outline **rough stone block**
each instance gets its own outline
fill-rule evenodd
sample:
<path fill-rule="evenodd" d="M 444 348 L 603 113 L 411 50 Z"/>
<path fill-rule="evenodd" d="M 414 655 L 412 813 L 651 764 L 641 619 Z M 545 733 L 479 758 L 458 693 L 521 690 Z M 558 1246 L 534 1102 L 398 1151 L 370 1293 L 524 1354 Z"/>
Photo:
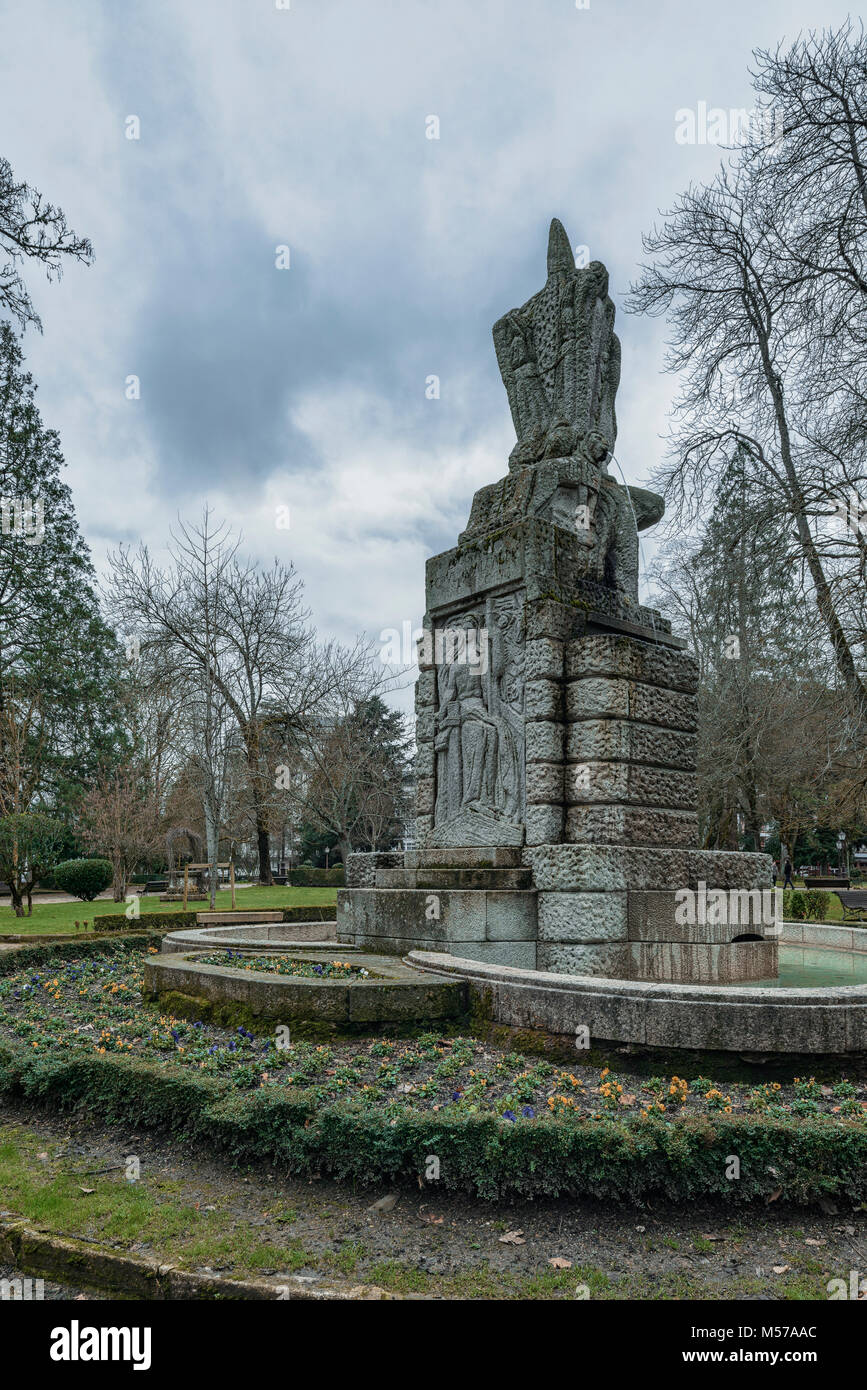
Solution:
<path fill-rule="evenodd" d="M 538 895 L 538 934 L 540 942 L 593 943 L 625 939 L 627 932 L 627 894 L 622 891 L 608 892 L 543 892 Z"/>
<path fill-rule="evenodd" d="M 604 761 L 623 761 L 656 765 L 676 770 L 694 771 L 696 765 L 697 735 L 620 719 L 581 719 L 567 725 L 566 751 L 569 762 Z"/>
<path fill-rule="evenodd" d="M 561 763 L 532 763 L 526 767 L 526 795 L 528 803 L 538 805 L 556 805 L 562 803 L 564 796 L 564 769 Z"/>
<path fill-rule="evenodd" d="M 694 694 L 698 685 L 698 664 L 693 654 L 673 649 L 669 645 L 648 643 L 628 636 L 611 633 L 586 635 L 567 644 L 566 671 L 568 681 L 597 676 L 621 678 Z"/>
<path fill-rule="evenodd" d="M 685 914 L 676 890 L 630 891 L 628 904 L 629 939 L 634 940 L 729 944 L 738 936 L 744 934 L 766 935 L 775 924 L 773 916 L 774 902 L 768 889 L 765 894 L 757 888 L 753 890 L 739 889 L 725 890 L 727 897 L 724 916 L 726 920 L 719 922 L 681 921 Z M 698 895 L 695 896 L 692 916 L 699 917 Z"/>
<path fill-rule="evenodd" d="M 418 777 L 416 785 L 416 800 L 417 814 L 422 815 L 432 814 L 434 809 L 435 790 L 434 777 Z"/>
<path fill-rule="evenodd" d="M 542 679 L 562 680 L 564 643 L 547 638 L 536 638 L 527 641 L 525 647 L 525 677 L 529 680 Z"/>
<path fill-rule="evenodd" d="M 583 627 L 583 615 L 571 605 L 563 604 L 551 599 L 541 599 L 526 604 L 525 610 L 526 632 L 528 639 L 546 637 L 562 642 L 574 634 L 577 626 Z"/>
<path fill-rule="evenodd" d="M 653 809 L 619 805 L 572 806 L 566 813 L 565 837 L 568 842 L 579 844 L 606 844 L 632 846 L 664 846 L 689 848 L 696 844 L 697 836 L 697 815 L 686 811 Z"/>
<path fill-rule="evenodd" d="M 627 975 L 629 964 L 628 944 L 615 942 L 582 945 L 540 942 L 537 949 L 537 966 L 539 970 L 571 975 L 589 975 L 610 978 L 622 978 Z M 576 1013 L 575 1026 L 587 1021 Z"/>
<path fill-rule="evenodd" d="M 525 813 L 525 832 L 527 845 L 548 845 L 557 844 L 562 839 L 564 820 L 564 808 L 560 805 L 538 805 L 528 804 Z"/>
<path fill-rule="evenodd" d="M 374 887 L 377 870 L 381 868 L 400 868 L 404 861 L 403 852 L 386 852 L 352 853 L 348 855 L 345 867 L 345 880 L 347 888 Z M 346 890 L 339 890 L 338 899 L 346 901 Z"/>
<path fill-rule="evenodd" d="M 525 688 L 525 720 L 559 720 L 561 715 L 562 701 L 562 687 L 558 682 L 546 679 L 527 680 Z"/>
<path fill-rule="evenodd" d="M 420 742 L 417 745 L 415 764 L 416 776 L 422 778 L 433 778 L 435 769 L 435 763 L 433 743 L 428 741 Z"/>
<path fill-rule="evenodd" d="M 417 712 L 416 717 L 416 736 L 417 742 L 432 742 L 434 738 L 434 711 L 428 707 Z"/>
<path fill-rule="evenodd" d="M 562 723 L 551 721 L 538 721 L 525 724 L 526 763 L 543 762 L 557 762 L 563 759 L 565 740 L 565 729 Z"/>
<path fill-rule="evenodd" d="M 566 770 L 564 799 L 567 805 L 590 805 L 602 803 L 626 803 L 636 807 L 692 810 L 696 805 L 697 797 L 696 780 L 693 774 L 626 763 L 588 761 L 584 763 L 568 764 Z"/>
<path fill-rule="evenodd" d="M 420 671 L 416 682 L 415 693 L 415 707 L 417 712 L 435 706 L 436 696 L 436 670 L 431 669 Z"/>
<path fill-rule="evenodd" d="M 625 680 L 598 677 L 567 682 L 565 690 L 565 707 L 567 720 L 593 719 L 609 717 L 628 720 L 630 714 L 629 683 Z"/>

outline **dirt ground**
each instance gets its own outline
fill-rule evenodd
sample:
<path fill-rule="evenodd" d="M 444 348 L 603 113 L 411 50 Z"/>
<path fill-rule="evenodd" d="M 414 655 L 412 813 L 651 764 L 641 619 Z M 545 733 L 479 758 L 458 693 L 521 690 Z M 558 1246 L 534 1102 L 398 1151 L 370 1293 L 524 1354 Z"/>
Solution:
<path fill-rule="evenodd" d="M 733 1208 L 708 1203 L 676 1207 L 663 1202 L 627 1207 L 577 1200 L 543 1200 L 493 1204 L 436 1192 L 435 1188 L 355 1189 L 328 1181 L 296 1180 L 266 1166 L 237 1170 L 169 1139 L 133 1128 L 100 1129 L 85 1119 L 2 1104 L 0 1125 L 21 1125 L 45 1143 L 43 1161 L 94 1170 L 117 1164 L 133 1153 L 141 1160 L 141 1181 L 163 1199 L 201 1211 L 218 1209 L 233 1231 L 258 1231 L 261 1242 L 275 1249 L 276 1264 L 260 1263 L 256 1275 L 280 1275 L 280 1253 L 285 1251 L 288 1271 L 312 1280 L 342 1275 L 437 1297 L 548 1297 L 764 1299 L 827 1298 L 826 1284 L 831 1277 L 849 1280 L 852 1269 L 867 1274 L 867 1210 L 826 1203 L 826 1210 L 769 1206 Z M 134 1254 L 163 1257 L 172 1253 L 134 1242 L 124 1248 Z M 238 1274 L 229 1261 L 199 1268 Z"/>

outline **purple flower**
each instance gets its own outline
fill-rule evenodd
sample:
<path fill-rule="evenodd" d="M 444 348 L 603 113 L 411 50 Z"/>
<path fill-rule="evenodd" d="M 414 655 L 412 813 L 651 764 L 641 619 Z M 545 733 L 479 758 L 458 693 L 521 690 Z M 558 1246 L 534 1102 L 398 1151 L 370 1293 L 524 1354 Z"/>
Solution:
<path fill-rule="evenodd" d="M 503 1112 L 502 1118 L 511 1122 L 516 1122 L 517 1117 L 514 1112 L 510 1110 L 507 1110 Z"/>
<path fill-rule="evenodd" d="M 530 1119 L 535 1118 L 535 1111 L 533 1107 L 526 1104 L 522 1109 L 522 1116 Z"/>

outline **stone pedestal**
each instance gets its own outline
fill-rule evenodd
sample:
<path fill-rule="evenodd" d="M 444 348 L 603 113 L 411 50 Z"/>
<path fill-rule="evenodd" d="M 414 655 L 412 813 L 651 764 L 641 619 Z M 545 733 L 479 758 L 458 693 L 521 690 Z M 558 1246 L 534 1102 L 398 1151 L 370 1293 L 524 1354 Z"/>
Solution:
<path fill-rule="evenodd" d="M 442 951 L 487 963 L 568 973 L 652 980 L 733 982 L 776 975 L 776 939 L 769 932 L 770 861 L 766 856 L 698 850 L 696 811 L 696 662 L 658 614 L 580 577 L 580 541 L 549 523 L 531 519 L 457 547 L 427 563 L 428 612 L 416 694 L 418 757 L 418 850 L 404 855 L 353 855 L 348 866 L 347 889 L 339 894 L 338 939 L 362 948 L 402 954 L 411 949 Z"/>

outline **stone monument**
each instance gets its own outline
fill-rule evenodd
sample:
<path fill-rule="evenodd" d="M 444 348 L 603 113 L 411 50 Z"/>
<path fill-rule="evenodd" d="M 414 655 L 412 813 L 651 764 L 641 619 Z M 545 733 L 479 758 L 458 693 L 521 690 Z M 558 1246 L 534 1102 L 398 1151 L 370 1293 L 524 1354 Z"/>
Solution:
<path fill-rule="evenodd" d="M 776 976 L 776 931 L 768 905 L 772 861 L 765 855 L 699 850 L 695 782 L 697 664 L 665 620 L 638 600 L 638 532 L 661 519 L 665 503 L 651 491 L 621 484 L 609 473 L 616 437 L 615 401 L 622 363 L 606 269 L 599 261 L 577 269 L 563 225 L 554 219 L 549 236 L 546 284 L 493 326 L 494 345 L 517 436 L 505 478 L 478 491 L 458 545 L 427 561 L 425 618 L 417 690 L 417 848 L 404 854 L 350 855 L 338 910 L 338 940 L 387 953 L 428 950 L 527 969 L 652 980 L 733 981 Z"/>

